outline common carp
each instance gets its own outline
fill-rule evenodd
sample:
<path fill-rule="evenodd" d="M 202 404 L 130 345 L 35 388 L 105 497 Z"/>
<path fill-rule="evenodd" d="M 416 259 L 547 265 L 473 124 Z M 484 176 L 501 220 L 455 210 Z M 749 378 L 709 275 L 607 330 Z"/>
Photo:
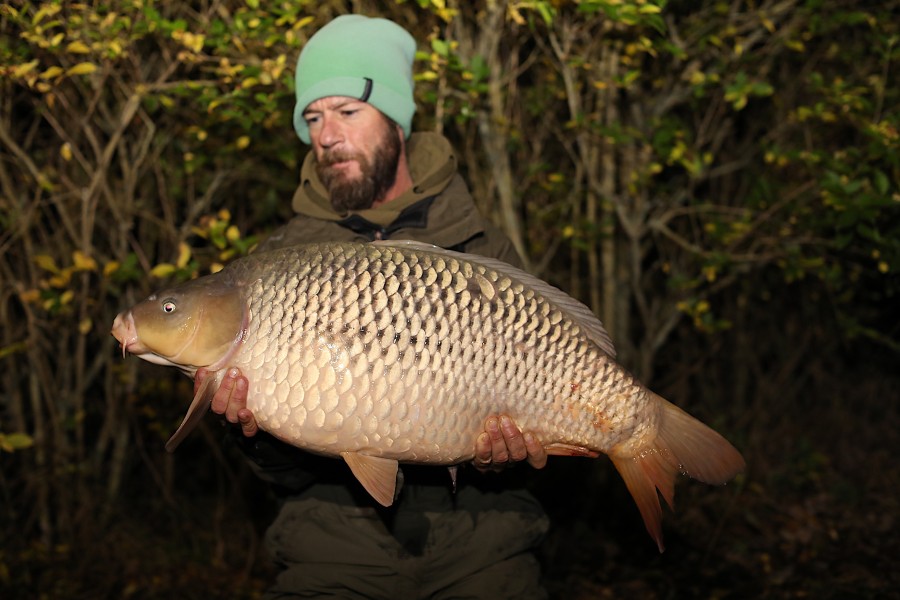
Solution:
<path fill-rule="evenodd" d="M 594 456 L 608 454 L 635 499 L 648 531 L 662 550 L 661 509 L 657 489 L 671 507 L 678 471 L 706 483 L 725 484 L 745 467 L 740 453 L 718 433 L 646 388 L 614 360 L 615 349 L 602 324 L 586 306 L 546 282 L 498 260 L 459 253 L 416 242 L 392 242 L 307 244 L 253 255 L 235 261 L 219 272 L 156 293 L 116 318 L 111 331 L 126 352 L 157 364 L 176 366 L 192 377 L 200 366 L 214 372 L 201 385 L 182 424 L 166 445 L 171 452 L 204 415 L 227 367 L 238 366 L 250 382 L 247 403 L 261 429 L 290 444 L 315 453 L 342 457 L 367 491 L 385 507 L 394 501 L 398 462 L 452 466 L 473 459 L 474 443 L 487 415 L 508 414 L 523 431 L 531 431 L 551 455 Z"/>

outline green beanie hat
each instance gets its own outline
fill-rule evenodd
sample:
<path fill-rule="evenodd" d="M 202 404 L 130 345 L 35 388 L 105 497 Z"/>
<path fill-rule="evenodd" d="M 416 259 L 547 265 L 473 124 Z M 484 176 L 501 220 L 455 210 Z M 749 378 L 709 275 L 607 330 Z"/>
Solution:
<path fill-rule="evenodd" d="M 392 21 L 358 15 L 345 15 L 336 18 L 323 27 L 309 39 L 299 56 L 295 75 L 296 101 L 293 118 L 294 127 L 302 142 L 310 143 L 309 129 L 303 115 L 309 104 L 321 98 L 331 96 L 347 96 L 369 103 L 402 127 L 405 137 L 409 137 L 415 106 L 413 94 L 412 66 L 417 44 L 407 31 Z"/>

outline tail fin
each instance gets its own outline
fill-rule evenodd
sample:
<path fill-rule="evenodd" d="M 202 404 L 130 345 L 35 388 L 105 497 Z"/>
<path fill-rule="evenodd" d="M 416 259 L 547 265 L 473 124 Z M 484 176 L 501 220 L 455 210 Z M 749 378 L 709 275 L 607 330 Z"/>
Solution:
<path fill-rule="evenodd" d="M 634 456 L 609 456 L 623 478 L 639 509 L 648 532 L 656 541 L 660 551 L 664 550 L 662 538 L 662 510 L 657 493 L 657 489 L 669 506 L 673 507 L 675 477 L 678 471 L 698 480 L 710 484 L 724 484 L 745 469 L 745 463 L 740 453 L 722 436 L 684 411 L 660 397 L 652 394 L 660 402 L 661 412 L 657 438 L 650 444 L 644 447 Z"/>

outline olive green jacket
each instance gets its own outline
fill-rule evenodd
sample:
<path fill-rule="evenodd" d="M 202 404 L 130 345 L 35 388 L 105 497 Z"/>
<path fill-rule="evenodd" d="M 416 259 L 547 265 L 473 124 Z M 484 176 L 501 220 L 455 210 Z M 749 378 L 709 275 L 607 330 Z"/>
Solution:
<path fill-rule="evenodd" d="M 457 171 L 457 160 L 450 144 L 444 137 L 433 133 L 414 133 L 407 142 L 410 170 L 414 184 L 413 188 L 400 197 L 375 208 L 339 214 L 331 206 L 326 190 L 316 175 L 314 153 L 310 152 L 304 161 L 301 172 L 301 183 L 294 195 L 292 205 L 296 215 L 290 222 L 275 231 L 260 244 L 260 250 L 273 249 L 306 242 L 345 241 L 369 241 L 377 239 L 407 239 L 430 243 L 444 248 L 497 258 L 518 266 L 521 261 L 509 239 L 494 225 L 480 215 L 465 183 Z"/>

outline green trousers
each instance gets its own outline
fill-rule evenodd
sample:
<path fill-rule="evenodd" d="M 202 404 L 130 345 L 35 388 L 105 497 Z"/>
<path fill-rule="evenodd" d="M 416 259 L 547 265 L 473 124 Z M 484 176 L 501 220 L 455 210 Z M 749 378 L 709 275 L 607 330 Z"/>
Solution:
<path fill-rule="evenodd" d="M 495 497 L 473 489 L 461 489 L 449 510 L 428 511 L 433 504 L 416 497 L 416 489 L 403 490 L 414 499 L 399 504 L 392 512 L 379 511 L 370 506 L 349 505 L 309 496 L 301 496 L 287 501 L 266 535 L 266 546 L 281 571 L 274 586 L 266 593 L 266 598 L 321 598 L 410 600 L 419 599 L 542 599 L 548 596 L 540 586 L 540 569 L 534 551 L 548 529 L 549 520 L 529 494 L 502 493 Z"/>

